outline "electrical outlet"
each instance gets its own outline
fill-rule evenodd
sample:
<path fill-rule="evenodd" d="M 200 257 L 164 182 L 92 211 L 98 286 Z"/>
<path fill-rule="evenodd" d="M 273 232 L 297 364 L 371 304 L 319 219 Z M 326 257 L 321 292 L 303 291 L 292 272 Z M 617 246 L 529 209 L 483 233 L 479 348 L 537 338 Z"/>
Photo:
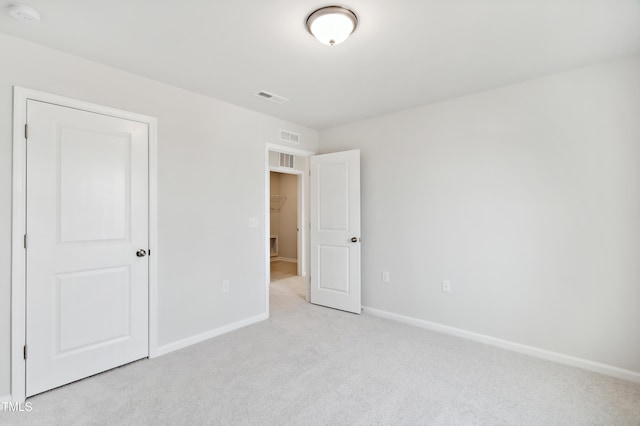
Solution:
<path fill-rule="evenodd" d="M 381 279 L 383 283 L 390 283 L 390 273 L 386 271 L 382 272 L 382 277 Z"/>
<path fill-rule="evenodd" d="M 222 288 L 223 292 L 229 292 L 230 290 L 230 281 L 228 280 L 223 280 L 222 284 Z"/>
<path fill-rule="evenodd" d="M 451 293 L 451 281 L 447 280 L 442 280 L 442 292 L 447 293 Z"/>

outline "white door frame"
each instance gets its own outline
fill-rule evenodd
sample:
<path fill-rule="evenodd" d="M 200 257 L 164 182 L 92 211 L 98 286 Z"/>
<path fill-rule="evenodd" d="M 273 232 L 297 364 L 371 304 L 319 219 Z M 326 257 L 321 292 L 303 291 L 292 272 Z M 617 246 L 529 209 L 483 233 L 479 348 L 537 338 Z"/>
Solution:
<path fill-rule="evenodd" d="M 23 402 L 26 398 L 26 363 L 23 356 L 23 348 L 26 343 L 26 255 L 24 244 L 26 209 L 26 154 L 25 131 L 27 100 L 33 100 L 68 107 L 148 124 L 149 134 L 149 246 L 150 253 L 149 261 L 149 358 L 157 357 L 157 339 L 158 333 L 157 308 L 158 304 L 157 283 L 158 250 L 157 241 L 157 119 L 152 117 L 21 87 L 14 86 L 13 148 L 12 235 L 11 298 L 11 397 L 14 402 Z"/>
<path fill-rule="evenodd" d="M 300 231 L 298 237 L 298 271 L 299 275 L 304 276 L 308 275 L 309 227 L 308 214 L 309 216 L 308 205 L 309 171 L 308 158 L 316 154 L 313 152 L 291 147 L 269 143 L 265 143 L 265 252 L 266 312 L 268 317 L 270 312 L 269 307 L 270 263 L 270 171 L 282 173 L 297 175 L 299 176 L 298 187 L 298 213 L 299 227 Z M 289 154 L 305 158 L 305 164 L 304 171 L 274 166 L 270 166 L 269 161 L 269 152 L 275 152 Z M 309 288 L 307 288 L 306 297 L 308 303 L 309 300 Z"/>

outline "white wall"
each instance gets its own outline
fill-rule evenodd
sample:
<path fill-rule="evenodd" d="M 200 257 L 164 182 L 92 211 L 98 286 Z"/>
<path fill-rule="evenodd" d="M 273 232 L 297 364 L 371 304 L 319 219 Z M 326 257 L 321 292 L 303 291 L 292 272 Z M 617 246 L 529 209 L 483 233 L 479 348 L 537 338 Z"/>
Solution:
<path fill-rule="evenodd" d="M 10 350 L 10 282 L 12 86 L 18 85 L 157 117 L 159 134 L 159 344 L 164 345 L 265 312 L 265 274 L 264 270 L 265 236 L 265 143 L 277 142 L 280 128 L 286 128 L 301 134 L 302 145 L 296 147 L 312 151 L 317 149 L 318 135 L 316 131 L 130 74 L 37 45 L 0 34 L 0 55 L 3 59 L 0 71 L 0 396 L 9 394 Z M 231 280 L 231 292 L 222 294 L 220 287 L 223 279 Z M 248 227 L 248 217 L 257 217 L 260 225 L 255 230 Z"/>
<path fill-rule="evenodd" d="M 640 55 L 343 126 L 321 132 L 322 153 L 358 148 L 362 155 L 363 305 L 455 327 L 635 371 L 640 373 Z M 452 280 L 452 294 L 441 293 L 442 279 Z M 379 282 L 382 270 L 391 271 L 391 285 Z"/>

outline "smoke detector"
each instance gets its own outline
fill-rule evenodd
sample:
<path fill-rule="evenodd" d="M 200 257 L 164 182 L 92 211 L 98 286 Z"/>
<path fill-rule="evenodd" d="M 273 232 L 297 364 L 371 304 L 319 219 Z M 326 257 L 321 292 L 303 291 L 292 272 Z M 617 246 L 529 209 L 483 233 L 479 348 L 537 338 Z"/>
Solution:
<path fill-rule="evenodd" d="M 8 11 L 9 15 L 16 20 L 23 23 L 40 23 L 40 13 L 33 8 L 25 5 L 15 4 L 17 5 L 10 5 Z"/>

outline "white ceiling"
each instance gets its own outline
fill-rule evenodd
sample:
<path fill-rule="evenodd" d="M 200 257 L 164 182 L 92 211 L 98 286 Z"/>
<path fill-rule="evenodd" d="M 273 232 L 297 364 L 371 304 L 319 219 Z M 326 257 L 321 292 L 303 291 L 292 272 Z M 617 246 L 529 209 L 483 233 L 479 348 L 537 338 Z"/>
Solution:
<path fill-rule="evenodd" d="M 15 22 L 5 13 L 0 13 L 0 31 L 115 67 L 314 128 L 320 129 L 512 83 L 640 51 L 640 0 L 347 0 L 342 4 L 356 11 L 360 20 L 359 28 L 345 43 L 332 47 L 320 44 L 307 33 L 304 25 L 307 15 L 317 8 L 335 3 L 314 0 L 79 0 L 19 0 L 39 10 L 43 21 L 37 26 Z M 288 103 L 276 105 L 253 95 L 262 89 L 290 99 Z M 10 1 L 0 0 L 0 6 L 6 7 Z"/>

